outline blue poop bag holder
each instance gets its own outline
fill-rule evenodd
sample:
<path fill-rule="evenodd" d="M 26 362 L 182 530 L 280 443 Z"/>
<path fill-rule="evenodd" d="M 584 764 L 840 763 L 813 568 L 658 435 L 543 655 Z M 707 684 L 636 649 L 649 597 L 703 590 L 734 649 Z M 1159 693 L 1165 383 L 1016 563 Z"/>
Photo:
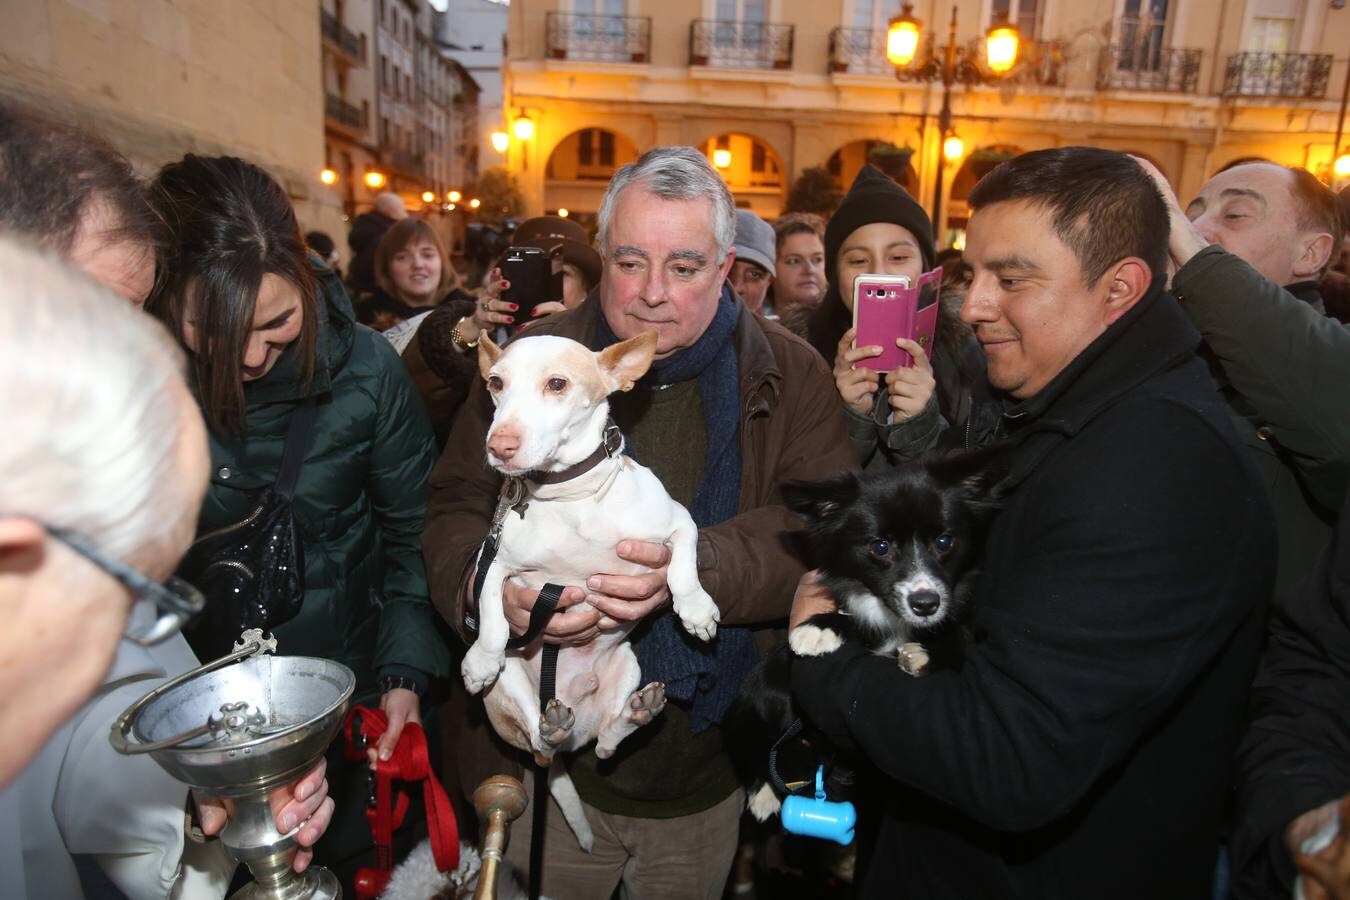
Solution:
<path fill-rule="evenodd" d="M 842 845 L 848 845 L 853 841 L 856 822 L 856 811 L 852 803 L 845 801 L 839 802 L 827 800 L 824 785 L 824 766 L 820 766 L 815 775 L 815 798 L 796 795 L 787 796 L 781 805 L 780 816 L 783 828 L 790 833 L 810 837 L 832 840 Z"/>

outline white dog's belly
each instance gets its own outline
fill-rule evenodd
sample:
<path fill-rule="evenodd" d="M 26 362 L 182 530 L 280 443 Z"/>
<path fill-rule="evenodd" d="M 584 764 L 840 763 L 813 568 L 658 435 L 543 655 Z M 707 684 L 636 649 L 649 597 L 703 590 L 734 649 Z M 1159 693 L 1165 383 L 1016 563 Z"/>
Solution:
<path fill-rule="evenodd" d="M 555 677 L 555 694 L 572 712 L 575 718 L 569 738 L 557 748 L 561 751 L 577 750 L 595 739 L 608 714 L 607 699 L 617 691 L 626 697 L 639 687 L 635 678 L 632 683 L 615 684 L 615 676 L 625 668 L 617 657 L 634 655 L 627 641 L 630 626 L 605 633 L 584 646 L 559 648 Z M 540 706 L 537 702 L 523 703 L 523 697 L 538 697 L 543 652 L 540 644 L 535 644 L 527 651 L 509 651 L 501 675 L 485 695 L 485 706 L 494 728 L 512 745 L 531 752 L 533 737 L 538 725 Z"/>

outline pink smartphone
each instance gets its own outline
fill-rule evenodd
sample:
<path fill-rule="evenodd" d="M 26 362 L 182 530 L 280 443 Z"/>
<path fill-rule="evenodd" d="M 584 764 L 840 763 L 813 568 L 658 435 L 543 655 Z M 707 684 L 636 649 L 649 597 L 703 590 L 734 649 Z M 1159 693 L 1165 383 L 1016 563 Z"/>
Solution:
<path fill-rule="evenodd" d="M 896 346 L 896 339 L 903 338 L 912 340 L 924 347 L 931 360 L 938 313 L 942 268 L 937 268 L 920 276 L 916 286 L 911 286 L 909 277 L 874 274 L 861 274 L 855 279 L 853 291 L 853 323 L 856 330 L 854 346 L 878 345 L 883 348 L 882 354 L 859 363 L 875 371 L 886 372 L 914 364 L 911 355 Z"/>

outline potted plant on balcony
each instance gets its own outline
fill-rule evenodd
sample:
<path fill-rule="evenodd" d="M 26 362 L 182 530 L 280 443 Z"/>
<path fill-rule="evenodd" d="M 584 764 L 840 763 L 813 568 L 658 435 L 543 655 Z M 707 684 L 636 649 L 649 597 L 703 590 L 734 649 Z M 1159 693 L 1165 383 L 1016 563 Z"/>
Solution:
<path fill-rule="evenodd" d="M 834 212 L 843 198 L 843 193 L 833 177 L 825 167 L 816 166 L 804 169 L 790 187 L 786 201 L 785 212 L 807 212 L 816 214 L 828 219 Z"/>
<path fill-rule="evenodd" d="M 874 165 L 898 183 L 904 184 L 905 180 L 905 173 L 914 151 L 909 147 L 899 147 L 890 143 L 879 143 L 869 149 L 867 156 L 868 162 Z"/>

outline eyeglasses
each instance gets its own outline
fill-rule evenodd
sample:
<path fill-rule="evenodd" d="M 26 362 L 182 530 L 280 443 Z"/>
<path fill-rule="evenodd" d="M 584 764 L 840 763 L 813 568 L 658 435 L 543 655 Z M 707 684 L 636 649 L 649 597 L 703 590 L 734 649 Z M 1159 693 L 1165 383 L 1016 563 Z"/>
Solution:
<path fill-rule="evenodd" d="M 134 623 L 129 625 L 125 636 L 140 646 L 149 646 L 159 643 L 181 630 L 182 626 L 205 607 L 205 598 L 196 588 L 179 578 L 171 577 L 162 583 L 156 581 L 128 566 L 105 555 L 83 537 L 66 529 L 44 526 L 45 530 L 54 538 L 101 569 L 129 589 L 136 601 L 146 600 L 152 603 L 158 615 L 147 627 Z"/>

